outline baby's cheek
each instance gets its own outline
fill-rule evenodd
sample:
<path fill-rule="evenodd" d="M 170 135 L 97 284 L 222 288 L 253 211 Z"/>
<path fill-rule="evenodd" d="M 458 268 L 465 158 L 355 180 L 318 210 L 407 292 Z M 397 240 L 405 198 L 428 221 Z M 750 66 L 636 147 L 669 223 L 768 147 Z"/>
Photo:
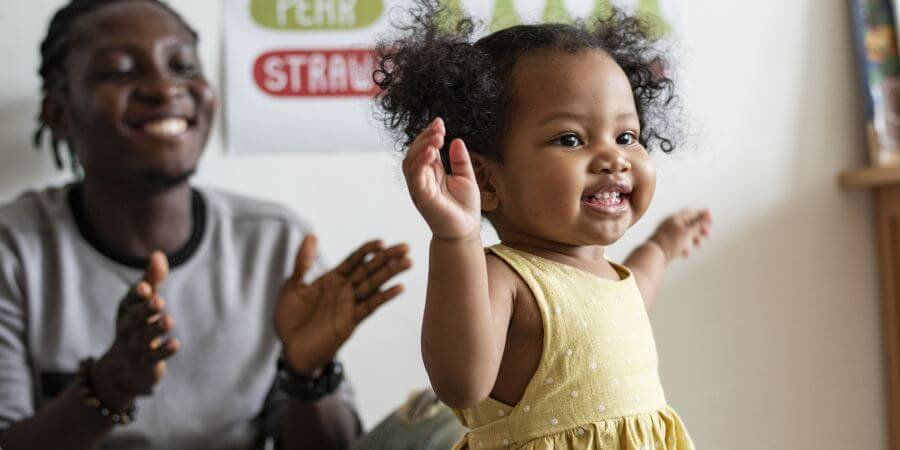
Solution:
<path fill-rule="evenodd" d="M 634 221 L 636 222 L 648 209 L 655 191 L 656 183 L 656 178 L 655 169 L 649 164 L 638 169 L 635 174 L 635 186 L 631 196 L 631 203 Z"/>
<path fill-rule="evenodd" d="M 523 207 L 520 211 L 522 217 L 522 223 L 528 224 L 528 228 L 532 229 L 536 234 L 545 235 L 549 232 L 566 228 L 570 225 L 570 221 L 575 214 L 571 209 L 571 205 L 548 192 L 547 195 L 540 197 L 532 197 L 528 199 L 523 199 Z"/>
<path fill-rule="evenodd" d="M 546 201 L 537 201 L 533 198 L 525 203 L 525 208 L 523 208 L 522 213 L 526 221 L 531 222 L 538 226 L 551 226 L 555 227 L 561 216 L 560 206 L 560 202 Z"/>

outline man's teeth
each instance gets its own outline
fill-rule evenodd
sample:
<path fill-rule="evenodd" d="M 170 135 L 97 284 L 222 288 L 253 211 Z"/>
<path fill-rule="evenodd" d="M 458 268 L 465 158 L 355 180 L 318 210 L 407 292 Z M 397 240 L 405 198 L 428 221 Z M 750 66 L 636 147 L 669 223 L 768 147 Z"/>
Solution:
<path fill-rule="evenodd" d="M 142 129 L 149 134 L 166 137 L 178 136 L 186 131 L 188 127 L 188 123 L 185 119 L 179 118 L 167 118 L 146 122 L 142 127 Z"/>

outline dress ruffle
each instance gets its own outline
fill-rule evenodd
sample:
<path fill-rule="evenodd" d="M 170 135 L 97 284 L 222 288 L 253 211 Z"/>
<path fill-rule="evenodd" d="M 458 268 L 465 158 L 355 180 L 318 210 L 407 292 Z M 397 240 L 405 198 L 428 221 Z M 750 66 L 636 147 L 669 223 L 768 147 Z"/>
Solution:
<path fill-rule="evenodd" d="M 535 438 L 525 442 L 489 447 L 481 447 L 474 442 L 470 443 L 468 434 L 455 446 L 453 450 L 498 449 L 537 450 L 565 450 L 572 449 L 597 450 L 693 450 L 694 446 L 682 421 L 673 408 L 667 407 L 653 412 L 631 416 L 612 418 L 571 428 L 561 432 Z"/>

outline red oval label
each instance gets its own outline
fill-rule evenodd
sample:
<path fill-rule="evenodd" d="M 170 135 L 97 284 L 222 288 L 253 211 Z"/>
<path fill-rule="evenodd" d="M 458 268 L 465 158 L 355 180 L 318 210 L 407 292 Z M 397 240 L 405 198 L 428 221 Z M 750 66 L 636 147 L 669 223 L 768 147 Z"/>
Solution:
<path fill-rule="evenodd" d="M 280 97 L 370 97 L 379 91 L 372 78 L 375 67 L 375 52 L 370 49 L 337 49 L 322 50 L 293 49 L 266 52 L 256 59 L 253 72 L 256 85 L 265 93 Z"/>

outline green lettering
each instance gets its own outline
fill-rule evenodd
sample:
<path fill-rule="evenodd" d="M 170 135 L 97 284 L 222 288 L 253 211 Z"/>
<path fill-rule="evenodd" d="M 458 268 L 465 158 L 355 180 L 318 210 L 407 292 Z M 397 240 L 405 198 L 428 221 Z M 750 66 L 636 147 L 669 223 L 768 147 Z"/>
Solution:
<path fill-rule="evenodd" d="M 256 23 L 264 28 L 291 31 L 350 30 L 364 28 L 372 25 L 381 17 L 384 11 L 384 0 L 252 0 L 250 6 L 251 16 Z"/>

